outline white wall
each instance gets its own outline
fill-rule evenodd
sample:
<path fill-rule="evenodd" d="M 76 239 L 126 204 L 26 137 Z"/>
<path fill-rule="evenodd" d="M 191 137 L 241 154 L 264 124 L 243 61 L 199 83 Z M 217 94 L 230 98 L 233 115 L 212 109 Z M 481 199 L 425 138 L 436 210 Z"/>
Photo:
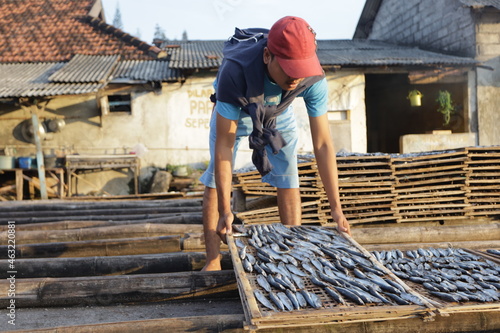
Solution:
<path fill-rule="evenodd" d="M 351 133 L 350 138 L 345 139 L 350 141 L 351 151 L 364 153 L 367 151 L 366 122 L 366 112 L 364 100 L 364 90 L 365 88 L 364 75 L 353 72 L 337 72 L 335 73 L 327 73 L 327 77 L 329 93 L 329 111 L 348 111 L 350 117 L 351 129 Z M 312 144 L 306 108 L 302 98 L 297 98 L 297 100 L 292 104 L 296 115 L 299 129 L 299 153 L 312 153 Z M 340 142 L 335 142 L 338 151 L 341 147 Z"/>

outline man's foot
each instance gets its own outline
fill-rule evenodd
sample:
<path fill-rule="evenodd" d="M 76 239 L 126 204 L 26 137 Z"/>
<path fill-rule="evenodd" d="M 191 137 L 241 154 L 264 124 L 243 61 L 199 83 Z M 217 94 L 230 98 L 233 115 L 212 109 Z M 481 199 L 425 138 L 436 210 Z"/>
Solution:
<path fill-rule="evenodd" d="M 217 271 L 221 270 L 221 266 L 220 261 L 216 261 L 218 262 L 207 262 L 205 266 L 203 267 L 201 271 Z"/>

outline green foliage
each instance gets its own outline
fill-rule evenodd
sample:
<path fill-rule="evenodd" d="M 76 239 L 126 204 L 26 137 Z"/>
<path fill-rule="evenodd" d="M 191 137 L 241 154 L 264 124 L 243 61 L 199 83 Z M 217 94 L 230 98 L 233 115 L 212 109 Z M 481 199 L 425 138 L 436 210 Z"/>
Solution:
<path fill-rule="evenodd" d="M 437 100 L 439 107 L 437 111 L 443 114 L 444 123 L 442 124 L 445 126 L 449 124 L 451 117 L 451 115 L 454 111 L 454 107 L 452 102 L 450 93 L 446 90 L 442 91 L 439 91 Z"/>

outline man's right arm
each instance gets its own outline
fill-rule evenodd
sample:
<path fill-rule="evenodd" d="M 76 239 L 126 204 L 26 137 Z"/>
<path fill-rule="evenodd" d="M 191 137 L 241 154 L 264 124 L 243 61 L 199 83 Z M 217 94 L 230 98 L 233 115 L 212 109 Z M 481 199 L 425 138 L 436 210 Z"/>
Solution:
<path fill-rule="evenodd" d="M 226 242 L 226 233 L 231 232 L 231 227 L 234 217 L 232 213 L 230 200 L 231 196 L 232 182 L 232 159 L 237 127 L 237 120 L 228 119 L 217 113 L 216 126 L 215 162 L 215 179 L 218 198 L 218 205 L 219 219 L 217 231 L 223 241 Z"/>

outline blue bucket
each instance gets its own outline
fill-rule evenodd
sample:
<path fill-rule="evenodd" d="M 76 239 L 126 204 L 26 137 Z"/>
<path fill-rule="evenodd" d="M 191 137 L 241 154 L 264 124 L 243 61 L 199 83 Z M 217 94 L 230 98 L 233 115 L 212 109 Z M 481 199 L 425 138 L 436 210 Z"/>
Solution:
<path fill-rule="evenodd" d="M 32 158 L 30 157 L 19 157 L 18 160 L 19 167 L 23 169 L 30 169 L 31 167 L 32 162 Z"/>

